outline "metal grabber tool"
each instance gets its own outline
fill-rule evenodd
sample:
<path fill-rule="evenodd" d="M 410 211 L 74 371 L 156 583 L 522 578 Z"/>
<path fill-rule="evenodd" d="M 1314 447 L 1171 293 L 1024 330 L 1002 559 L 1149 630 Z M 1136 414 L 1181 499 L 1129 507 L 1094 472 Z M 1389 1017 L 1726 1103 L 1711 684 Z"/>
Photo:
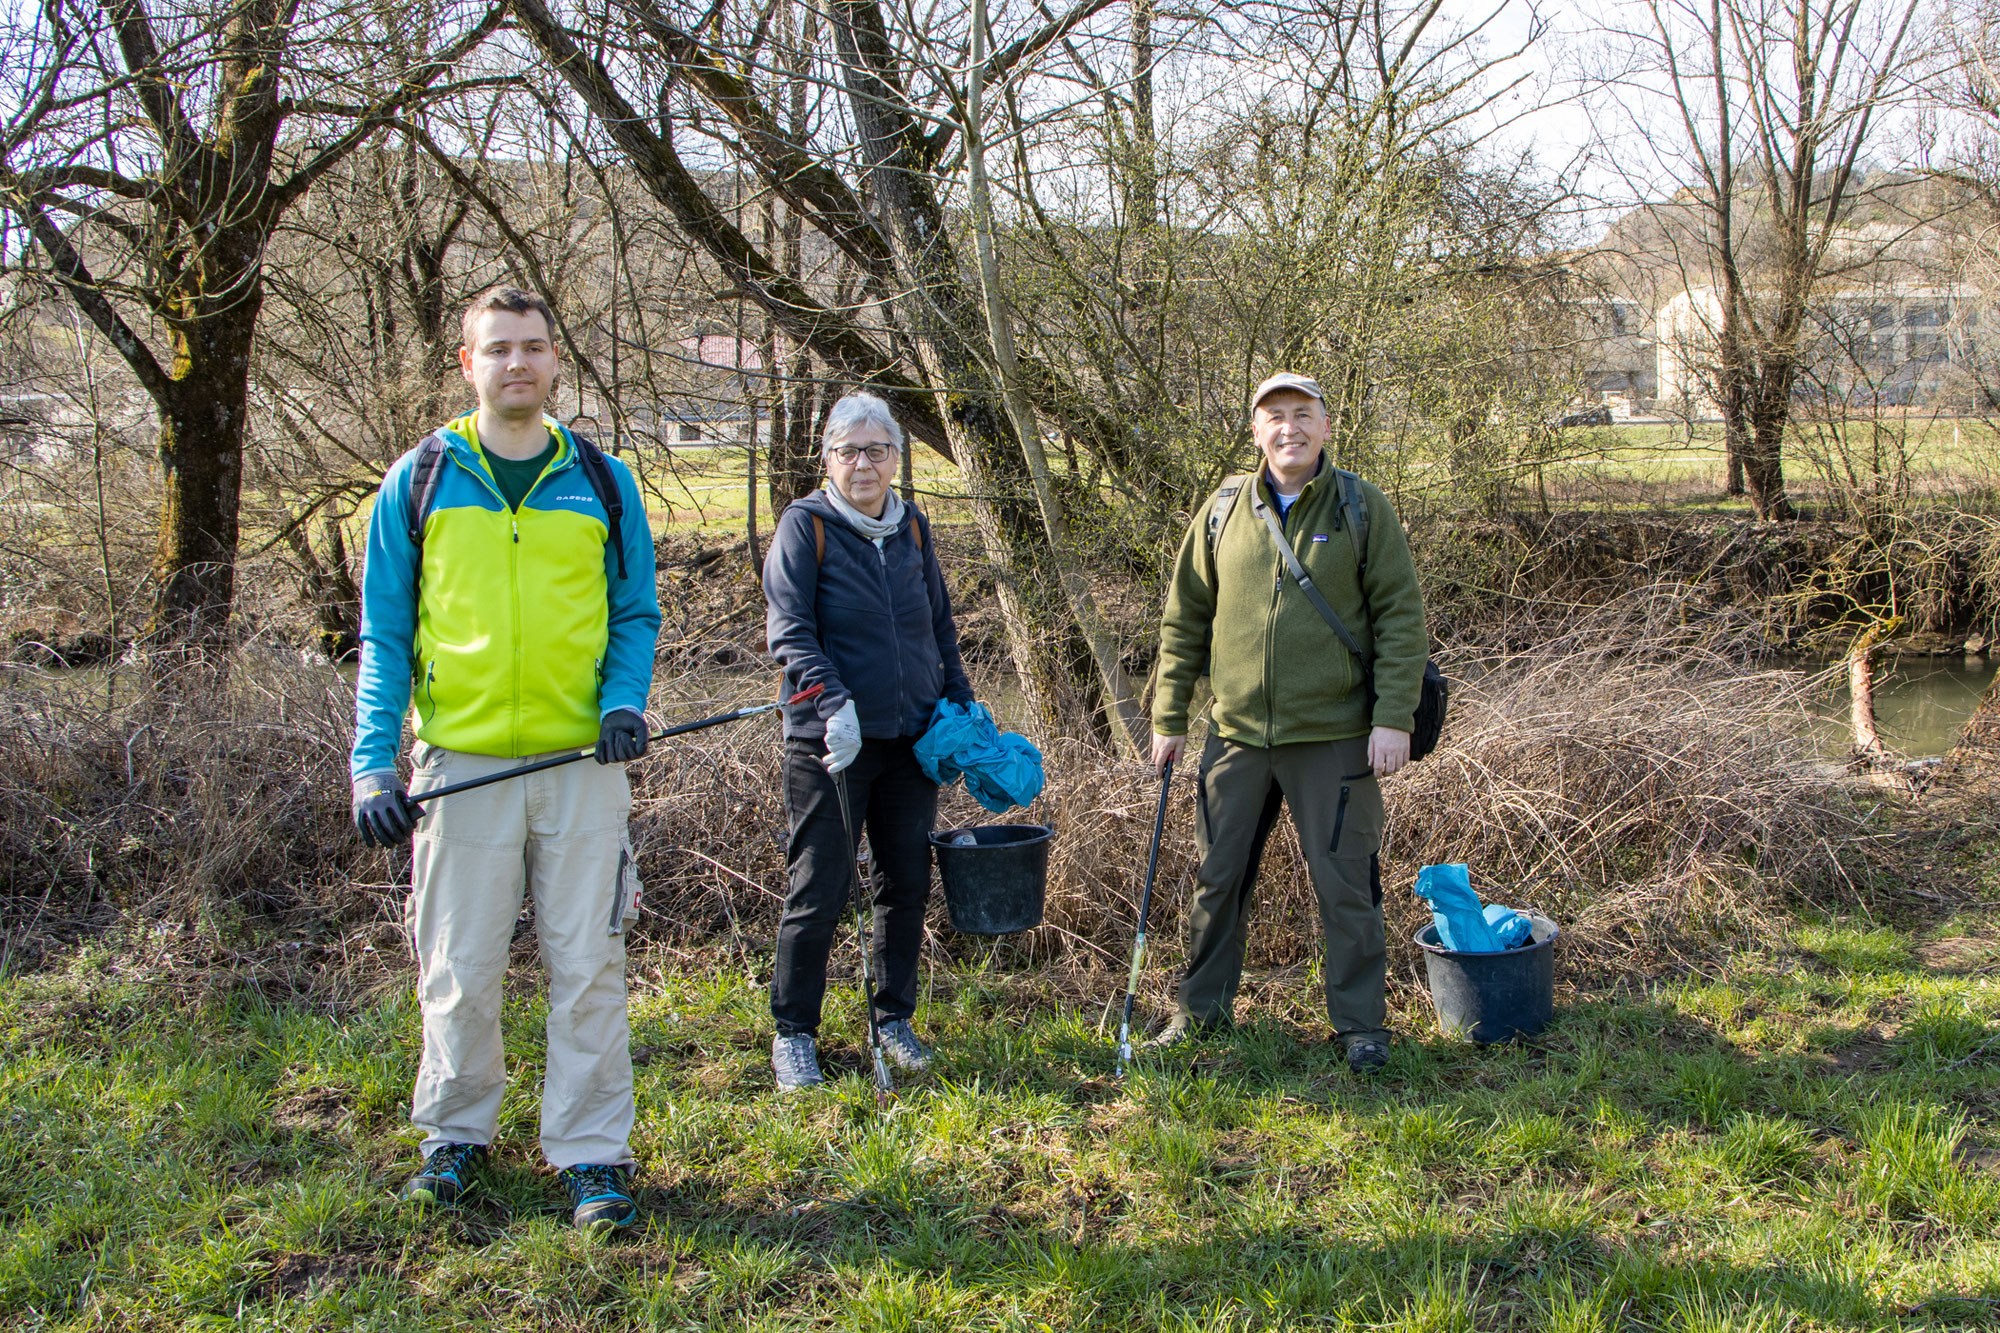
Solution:
<path fill-rule="evenodd" d="M 411 794 L 408 799 L 413 803 L 418 804 L 592 757 L 596 751 L 592 748 L 552 757 L 494 774 Z M 744 708 L 652 732 L 649 742 L 663 740 L 726 723 L 774 711 L 780 708 L 808 701 L 823 692 L 824 686 L 816 684 L 787 699 Z"/>
<path fill-rule="evenodd" d="M 1170 760 L 1163 769 L 1147 868 L 1139 908 L 1126 994 L 1118 1037 L 1116 1075 L 1122 1079 L 1132 1055 L 1130 1028 L 1143 960 L 1151 898 L 1155 881 L 1174 763 Z"/>
<path fill-rule="evenodd" d="M 867 877 L 860 869 L 859 846 L 849 800 L 845 772 L 833 774 L 848 849 L 861 958 L 861 988 L 870 1055 L 873 1063 L 878 1108 L 887 1109 L 895 1091 L 881 1042 L 873 1001 L 872 931 L 870 925 L 872 905 L 867 889 Z"/>

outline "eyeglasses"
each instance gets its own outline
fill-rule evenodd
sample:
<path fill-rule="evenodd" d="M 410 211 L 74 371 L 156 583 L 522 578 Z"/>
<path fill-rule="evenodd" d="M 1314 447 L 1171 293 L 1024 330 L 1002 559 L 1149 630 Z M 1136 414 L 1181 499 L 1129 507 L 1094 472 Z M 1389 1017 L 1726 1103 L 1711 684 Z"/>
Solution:
<path fill-rule="evenodd" d="M 829 450 L 830 456 L 845 466 L 853 466 L 864 453 L 870 462 L 879 464 L 886 461 L 896 451 L 894 446 L 877 442 L 865 446 L 845 445 L 836 446 Z"/>

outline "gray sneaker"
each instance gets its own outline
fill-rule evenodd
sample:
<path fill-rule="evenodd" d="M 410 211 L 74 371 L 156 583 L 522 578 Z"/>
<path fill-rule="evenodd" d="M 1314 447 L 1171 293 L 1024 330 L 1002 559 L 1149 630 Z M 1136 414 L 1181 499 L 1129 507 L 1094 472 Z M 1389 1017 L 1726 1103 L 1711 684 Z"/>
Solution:
<path fill-rule="evenodd" d="M 894 1020 L 878 1026 L 878 1038 L 888 1060 L 905 1072 L 920 1072 L 930 1068 L 934 1053 L 919 1040 L 907 1020 Z"/>
<path fill-rule="evenodd" d="M 790 1036 L 780 1035 L 774 1037 L 772 1048 L 772 1066 L 779 1091 L 792 1091 L 819 1085 L 825 1082 L 817 1061 L 815 1038 L 808 1033 Z"/>

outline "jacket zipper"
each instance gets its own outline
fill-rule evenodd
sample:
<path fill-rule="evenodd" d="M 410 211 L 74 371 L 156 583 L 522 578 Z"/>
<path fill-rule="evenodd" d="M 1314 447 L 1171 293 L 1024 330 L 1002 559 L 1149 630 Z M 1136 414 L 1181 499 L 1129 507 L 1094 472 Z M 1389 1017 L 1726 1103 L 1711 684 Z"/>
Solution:
<path fill-rule="evenodd" d="M 892 634 L 900 641 L 900 633 L 894 596 L 887 569 L 888 560 L 887 541 L 892 540 L 892 536 L 878 548 L 879 556 L 878 565 L 884 596 L 884 602 L 888 609 Z M 895 653 L 896 665 L 896 690 L 897 726 L 900 735 L 903 718 L 907 709 L 905 677 L 900 646 Z"/>
<path fill-rule="evenodd" d="M 514 673 L 513 682 L 513 707 L 511 711 L 511 747 L 518 756 L 520 749 L 520 725 L 522 713 L 522 678 L 524 662 L 524 638 L 521 616 L 519 565 L 519 509 L 507 505 L 507 500 L 483 468 L 472 467 L 461 460 L 457 461 L 510 510 L 511 541 L 509 551 Z M 548 465 L 523 496 L 523 504 L 546 479 L 575 462 L 575 449 L 569 449 L 568 455 Z M 568 446 L 565 438 L 561 443 Z"/>

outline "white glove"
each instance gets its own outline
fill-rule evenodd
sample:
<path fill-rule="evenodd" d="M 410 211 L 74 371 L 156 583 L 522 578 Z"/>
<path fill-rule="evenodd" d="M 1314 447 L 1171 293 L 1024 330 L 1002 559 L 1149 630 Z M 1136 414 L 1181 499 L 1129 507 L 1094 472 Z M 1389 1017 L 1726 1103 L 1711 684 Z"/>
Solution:
<path fill-rule="evenodd" d="M 838 773 L 850 766 L 861 751 L 862 741 L 855 702 L 850 697 L 827 722 L 825 734 L 827 753 L 822 761 L 830 773 Z"/>

